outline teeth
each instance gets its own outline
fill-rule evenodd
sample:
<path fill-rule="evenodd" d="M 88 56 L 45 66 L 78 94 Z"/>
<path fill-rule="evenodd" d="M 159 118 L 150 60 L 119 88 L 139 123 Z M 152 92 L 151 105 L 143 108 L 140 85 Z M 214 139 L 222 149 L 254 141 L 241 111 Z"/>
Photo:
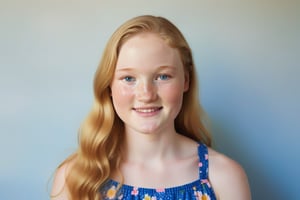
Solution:
<path fill-rule="evenodd" d="M 153 112 L 159 109 L 153 108 L 149 109 L 135 109 L 136 111 L 144 113 L 148 113 Z"/>

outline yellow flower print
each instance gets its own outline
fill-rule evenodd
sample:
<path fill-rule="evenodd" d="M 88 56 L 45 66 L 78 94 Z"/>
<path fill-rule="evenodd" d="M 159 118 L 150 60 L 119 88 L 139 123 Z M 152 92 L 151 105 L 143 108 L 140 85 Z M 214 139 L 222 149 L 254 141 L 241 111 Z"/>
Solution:
<path fill-rule="evenodd" d="M 205 192 L 203 195 L 201 191 L 195 191 L 195 195 L 197 200 L 210 200 L 210 198 Z"/>
<path fill-rule="evenodd" d="M 143 199 L 144 200 L 157 200 L 156 197 L 152 197 L 147 194 L 146 194 Z"/>
<path fill-rule="evenodd" d="M 202 194 L 201 200 L 209 200 L 210 198 L 206 195 L 208 194 L 204 194 L 203 196 Z"/>
<path fill-rule="evenodd" d="M 112 199 L 115 198 L 116 192 L 116 188 L 117 187 L 113 186 L 107 191 L 106 195 L 108 199 Z"/>
<path fill-rule="evenodd" d="M 151 197 L 147 194 L 145 195 L 143 200 L 151 200 Z"/>

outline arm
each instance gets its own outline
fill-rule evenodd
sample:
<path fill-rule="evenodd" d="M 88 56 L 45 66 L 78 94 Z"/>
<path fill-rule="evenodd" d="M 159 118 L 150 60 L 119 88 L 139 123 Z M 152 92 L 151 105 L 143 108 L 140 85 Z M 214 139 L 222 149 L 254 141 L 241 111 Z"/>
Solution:
<path fill-rule="evenodd" d="M 209 151 L 209 175 L 212 186 L 213 187 L 217 197 L 220 200 L 251 200 L 251 196 L 250 189 L 247 176 L 244 170 L 238 163 L 223 155 L 211 149 Z"/>
<path fill-rule="evenodd" d="M 69 193 L 66 184 L 67 164 L 68 163 L 65 163 L 57 169 L 54 179 L 51 194 L 51 200 L 68 200 Z"/>

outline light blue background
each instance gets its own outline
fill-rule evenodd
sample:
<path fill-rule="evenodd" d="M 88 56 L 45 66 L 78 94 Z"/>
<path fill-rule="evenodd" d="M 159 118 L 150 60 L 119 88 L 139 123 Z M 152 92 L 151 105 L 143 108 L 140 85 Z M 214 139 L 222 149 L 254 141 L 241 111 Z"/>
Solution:
<path fill-rule="evenodd" d="M 0 132 L 1 136 L 0 143 L 0 199 L 28 199 L 33 200 L 48 199 L 47 183 L 58 164 L 77 147 L 77 129 L 89 110 L 92 102 L 92 78 L 107 40 L 114 30 L 127 19 L 140 14 L 151 14 L 165 16 L 175 23 L 183 32 L 192 48 L 199 73 L 202 103 L 211 119 L 211 128 L 215 141 L 215 148 L 236 160 L 244 167 L 249 177 L 253 198 L 257 200 L 270 199 L 275 200 L 300 198 L 299 169 L 300 160 L 299 133 L 300 92 L 299 39 L 300 31 L 299 24 L 300 18 L 299 1 L 262 0 L 246 1 L 189 0 L 181 1 L 167 0 L 137 1 L 95 0 L 0 0 L 0 7 Z"/>

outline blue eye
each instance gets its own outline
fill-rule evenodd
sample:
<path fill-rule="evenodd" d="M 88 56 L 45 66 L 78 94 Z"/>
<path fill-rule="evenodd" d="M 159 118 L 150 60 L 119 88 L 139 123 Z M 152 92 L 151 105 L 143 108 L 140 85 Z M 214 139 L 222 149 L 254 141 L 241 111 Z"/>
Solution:
<path fill-rule="evenodd" d="M 130 76 L 127 76 L 122 79 L 127 82 L 132 82 L 136 80 L 134 78 Z"/>
<path fill-rule="evenodd" d="M 158 79 L 163 80 L 167 80 L 171 77 L 170 76 L 166 74 L 162 74 L 158 76 Z"/>

